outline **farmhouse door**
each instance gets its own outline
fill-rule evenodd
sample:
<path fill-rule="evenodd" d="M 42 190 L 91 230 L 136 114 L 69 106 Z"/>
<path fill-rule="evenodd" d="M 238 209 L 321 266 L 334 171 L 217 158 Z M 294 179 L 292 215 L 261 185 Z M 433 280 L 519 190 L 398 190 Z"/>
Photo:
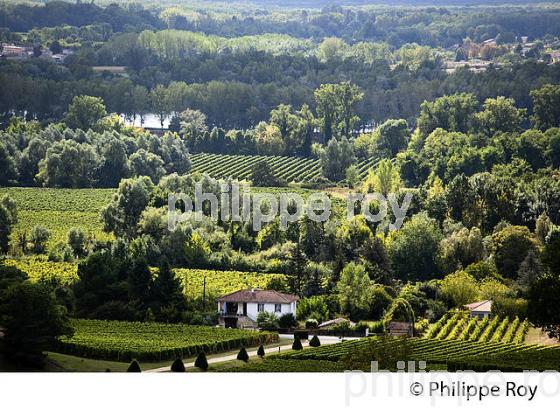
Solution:
<path fill-rule="evenodd" d="M 247 303 L 243 303 L 243 315 L 246 316 L 247 316 Z"/>

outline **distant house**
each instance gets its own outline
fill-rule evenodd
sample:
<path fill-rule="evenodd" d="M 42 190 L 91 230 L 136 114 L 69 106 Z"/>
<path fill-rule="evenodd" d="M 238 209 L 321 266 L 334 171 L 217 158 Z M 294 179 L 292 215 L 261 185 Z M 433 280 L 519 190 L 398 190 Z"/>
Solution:
<path fill-rule="evenodd" d="M 484 300 L 465 305 L 463 306 L 469 310 L 469 317 L 477 317 L 481 319 L 486 317 L 491 318 L 492 316 L 491 310 L 492 308 L 492 300 Z"/>
<path fill-rule="evenodd" d="M 299 299 L 297 296 L 283 293 L 272 290 L 252 289 L 243 289 L 223 296 L 218 299 L 218 309 L 220 316 L 220 324 L 225 327 L 256 327 L 256 321 L 259 313 L 265 311 L 274 314 L 279 317 L 290 312 L 296 317 L 297 300 Z"/>
<path fill-rule="evenodd" d="M 2 44 L 0 55 L 4 58 L 9 59 L 22 59 L 28 57 L 27 49 L 24 47 L 17 46 L 10 44 Z"/>
<path fill-rule="evenodd" d="M 551 59 L 551 63 L 556 64 L 560 62 L 560 51 L 554 51 L 550 53 Z"/>

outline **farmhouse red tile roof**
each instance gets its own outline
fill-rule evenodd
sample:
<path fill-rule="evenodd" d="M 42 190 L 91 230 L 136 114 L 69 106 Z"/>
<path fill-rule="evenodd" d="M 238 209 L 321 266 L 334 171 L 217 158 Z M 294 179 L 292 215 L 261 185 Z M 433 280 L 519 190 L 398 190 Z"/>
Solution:
<path fill-rule="evenodd" d="M 291 303 L 299 299 L 297 296 L 278 292 L 274 290 L 248 289 L 244 289 L 222 296 L 217 300 L 221 302 L 243 302 L 266 303 Z"/>
<path fill-rule="evenodd" d="M 465 307 L 471 311 L 476 311 L 491 312 L 492 302 L 491 300 L 483 300 L 485 301 L 480 301 L 465 305 L 463 306 Z"/>

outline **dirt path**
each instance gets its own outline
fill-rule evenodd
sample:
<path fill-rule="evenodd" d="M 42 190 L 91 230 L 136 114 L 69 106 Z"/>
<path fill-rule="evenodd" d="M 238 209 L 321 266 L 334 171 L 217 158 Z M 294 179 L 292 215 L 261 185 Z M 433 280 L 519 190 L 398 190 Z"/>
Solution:
<path fill-rule="evenodd" d="M 540 329 L 532 327 L 530 327 L 526 336 L 525 341 L 526 344 L 533 344 L 548 345 L 546 346 L 553 345 L 558 345 L 559 341 L 555 339 L 550 338 L 547 334 Z"/>
<path fill-rule="evenodd" d="M 208 356 L 207 360 L 209 365 L 224 362 L 232 361 L 237 359 L 238 350 L 229 352 L 225 355 L 217 356 Z M 287 351 L 290 351 L 292 347 L 291 344 L 282 345 L 273 347 L 265 348 L 265 355 L 271 355 Z M 340 340 L 336 338 L 320 338 L 322 345 L 338 343 Z M 145 371 L 146 373 L 155 372 L 153 373 L 166 372 L 170 372 L 170 366 L 163 367 Z M 195 359 L 192 358 L 187 361 L 184 361 L 185 368 L 193 368 Z M 257 349 L 248 352 L 249 357 L 257 357 Z M 308 347 L 308 341 L 302 340 L 302 344 L 304 348 Z"/>

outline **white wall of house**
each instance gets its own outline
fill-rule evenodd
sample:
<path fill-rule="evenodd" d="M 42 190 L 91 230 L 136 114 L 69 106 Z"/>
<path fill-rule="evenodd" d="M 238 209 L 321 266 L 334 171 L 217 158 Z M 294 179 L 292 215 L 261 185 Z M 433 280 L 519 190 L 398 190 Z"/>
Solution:
<path fill-rule="evenodd" d="M 491 312 L 485 311 L 470 311 L 469 317 L 471 318 L 476 317 L 480 319 L 484 319 L 486 317 L 491 318 L 492 316 Z"/>
<path fill-rule="evenodd" d="M 280 312 L 276 311 L 277 304 L 271 303 L 264 303 L 262 307 L 264 311 L 275 314 L 278 317 L 288 313 L 292 313 L 295 317 L 296 313 L 296 302 L 293 302 L 289 304 L 279 304 Z M 247 303 L 247 316 L 254 320 L 256 320 L 259 313 L 258 306 L 260 304 L 254 303 Z"/>
<path fill-rule="evenodd" d="M 296 314 L 297 302 L 295 301 L 291 303 L 278 304 L 280 308 L 280 312 L 276 311 L 276 304 L 272 303 L 266 303 L 262 304 L 263 310 L 267 312 L 272 313 L 279 317 L 283 315 L 288 313 L 292 313 L 295 318 Z M 256 320 L 259 313 L 259 304 L 250 302 L 251 303 L 247 303 L 247 316 L 253 320 L 257 321 Z M 243 313 L 243 302 L 239 302 L 238 307 L 237 314 L 242 315 Z M 226 307 L 221 303 L 219 303 L 218 308 L 221 311 L 226 311 Z"/>

